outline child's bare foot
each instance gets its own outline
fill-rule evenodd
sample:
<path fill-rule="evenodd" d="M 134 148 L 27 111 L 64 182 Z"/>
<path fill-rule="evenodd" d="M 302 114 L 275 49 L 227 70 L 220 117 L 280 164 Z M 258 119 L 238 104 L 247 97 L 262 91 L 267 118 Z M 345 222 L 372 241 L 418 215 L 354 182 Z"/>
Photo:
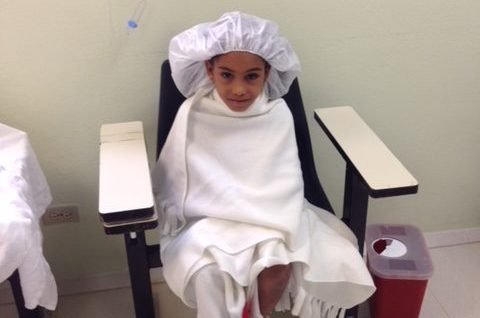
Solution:
<path fill-rule="evenodd" d="M 275 306 L 280 299 L 288 283 L 291 271 L 291 264 L 286 265 L 277 265 L 264 269 L 258 276 L 258 289 L 260 312 L 264 317 L 269 315 L 274 310 Z"/>

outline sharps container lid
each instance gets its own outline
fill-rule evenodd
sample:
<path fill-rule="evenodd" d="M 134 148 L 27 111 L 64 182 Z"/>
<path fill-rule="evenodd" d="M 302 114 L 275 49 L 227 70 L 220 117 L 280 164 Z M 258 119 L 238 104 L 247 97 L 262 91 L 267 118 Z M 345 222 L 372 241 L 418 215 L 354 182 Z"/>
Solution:
<path fill-rule="evenodd" d="M 425 280 L 432 276 L 433 270 L 432 262 L 423 236 L 420 230 L 414 226 L 410 225 L 399 225 L 373 224 L 367 226 L 365 239 L 367 250 L 368 265 L 370 270 L 375 276 L 388 279 Z"/>

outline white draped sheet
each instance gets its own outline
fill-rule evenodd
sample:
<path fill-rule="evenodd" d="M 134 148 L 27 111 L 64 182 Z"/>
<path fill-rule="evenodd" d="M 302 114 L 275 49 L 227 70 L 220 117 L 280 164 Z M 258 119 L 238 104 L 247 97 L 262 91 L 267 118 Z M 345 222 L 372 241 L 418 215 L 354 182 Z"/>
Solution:
<path fill-rule="evenodd" d="M 172 290 L 188 305 L 193 307 L 197 305 L 194 299 L 189 299 L 192 277 L 208 265 L 214 265 L 231 277 L 234 284 L 244 287 L 247 297 L 254 294 L 249 287 L 256 285 L 256 278 L 263 268 L 279 264 L 293 263 L 293 272 L 289 286 L 277 309 L 289 309 L 289 297 L 295 301 L 291 312 L 303 318 L 333 317 L 336 313 L 366 300 L 375 290 L 371 278 L 357 249 L 355 237 L 347 227 L 333 215 L 306 202 L 303 196 L 303 182 L 291 114 L 283 100 L 267 101 L 264 94 L 245 112 L 237 113 L 228 109 L 216 92 L 200 91 L 181 106 L 153 173 L 154 191 L 162 220 L 161 249 L 165 279 Z M 243 307 L 233 303 L 232 307 Z"/>
<path fill-rule="evenodd" d="M 18 268 L 26 308 L 31 309 L 40 306 L 52 310 L 56 308 L 58 296 L 55 280 L 48 264 L 44 257 L 42 247 L 42 235 L 39 224 L 39 220 L 52 200 L 48 185 L 32 148 L 29 142 L 27 134 L 23 132 L 0 123 L 0 282 L 5 280 Z"/>

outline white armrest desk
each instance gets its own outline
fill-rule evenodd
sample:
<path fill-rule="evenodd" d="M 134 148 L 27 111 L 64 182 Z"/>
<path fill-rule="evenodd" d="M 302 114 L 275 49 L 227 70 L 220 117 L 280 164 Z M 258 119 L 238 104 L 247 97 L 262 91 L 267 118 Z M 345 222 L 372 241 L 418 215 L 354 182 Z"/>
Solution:
<path fill-rule="evenodd" d="M 158 226 L 158 218 L 154 206 L 149 168 L 142 123 L 137 121 L 102 125 L 101 129 L 100 144 L 99 195 L 99 212 L 106 234 L 124 234 L 136 317 L 149 318 L 155 318 L 149 269 L 161 266 L 158 244 L 150 246 L 146 244 L 144 231 Z"/>
<path fill-rule="evenodd" d="M 370 128 L 350 106 L 315 109 L 315 117 L 318 122 L 344 159 L 356 169 L 369 189 L 369 194 L 374 198 L 414 193 L 418 191 L 418 182 L 400 162 Z"/>
<path fill-rule="evenodd" d="M 315 118 L 321 127 L 347 163 L 346 172 L 343 215 L 345 221 L 356 235 L 359 242 L 364 242 L 368 203 L 368 196 L 375 198 L 412 194 L 418 192 L 418 182 L 400 162 L 370 128 L 350 106 L 322 108 L 314 111 Z M 363 244 L 359 248 L 363 253 Z"/>
<path fill-rule="evenodd" d="M 115 234 L 131 232 L 141 229 L 153 228 L 157 226 L 157 216 L 155 211 L 150 176 L 147 153 L 144 138 L 142 123 L 137 121 L 102 125 L 100 139 L 99 201 L 99 212 L 107 234 Z"/>
<path fill-rule="evenodd" d="M 418 183 L 414 178 L 370 128 L 350 106 L 315 109 L 314 114 L 315 118 L 319 124 L 346 162 L 346 170 L 343 215 L 343 220 L 355 234 L 359 243 L 359 249 L 362 254 L 368 209 L 368 196 L 375 198 L 411 194 L 418 192 Z M 358 317 L 358 306 L 347 310 L 347 318 Z"/>

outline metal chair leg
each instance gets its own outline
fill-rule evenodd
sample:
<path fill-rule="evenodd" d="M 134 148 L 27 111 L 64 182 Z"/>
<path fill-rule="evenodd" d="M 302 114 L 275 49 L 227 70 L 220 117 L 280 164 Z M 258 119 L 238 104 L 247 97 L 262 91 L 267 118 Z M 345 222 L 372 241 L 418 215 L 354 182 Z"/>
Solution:
<path fill-rule="evenodd" d="M 368 205 L 369 192 L 365 184 L 363 184 L 360 176 L 353 166 L 349 162 L 347 164 L 345 183 L 344 206 L 343 217 L 346 223 L 355 235 L 357 238 L 359 247 L 359 251 L 362 255 L 363 252 Z M 346 311 L 346 318 L 356 318 L 358 315 L 358 305 Z"/>
<path fill-rule="evenodd" d="M 126 248 L 128 261 L 131 285 L 134 303 L 135 313 L 137 318 L 155 318 L 155 317 L 151 284 L 149 268 L 150 269 L 149 263 L 148 246 L 146 245 L 144 231 L 140 232 L 133 232 L 124 234 Z"/>
<path fill-rule="evenodd" d="M 20 318 L 40 318 L 42 317 L 40 308 L 38 307 L 32 310 L 25 308 L 25 303 L 22 292 L 20 283 L 20 279 L 19 274 L 17 269 L 8 279 L 10 283 L 18 313 Z"/>

